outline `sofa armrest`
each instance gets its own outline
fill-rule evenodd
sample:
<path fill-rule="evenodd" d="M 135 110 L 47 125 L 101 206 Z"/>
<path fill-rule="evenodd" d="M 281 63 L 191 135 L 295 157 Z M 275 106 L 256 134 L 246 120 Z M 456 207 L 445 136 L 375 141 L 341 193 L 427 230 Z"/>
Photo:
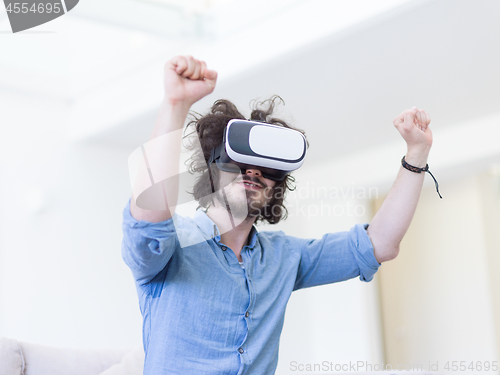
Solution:
<path fill-rule="evenodd" d="M 25 371 L 22 375 L 97 375 L 114 364 L 119 363 L 130 350 L 118 350 L 78 349 L 56 348 L 29 343 L 19 342 L 24 357 L 25 365 Z"/>
<path fill-rule="evenodd" d="M 17 340 L 2 337 L 0 340 L 0 375 L 23 375 L 25 370 L 24 363 L 23 353 L 21 348 Z"/>

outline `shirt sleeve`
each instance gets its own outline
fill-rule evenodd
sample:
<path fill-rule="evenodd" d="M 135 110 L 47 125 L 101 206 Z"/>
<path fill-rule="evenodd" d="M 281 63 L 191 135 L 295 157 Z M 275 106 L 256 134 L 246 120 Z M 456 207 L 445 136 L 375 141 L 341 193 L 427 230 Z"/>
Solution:
<path fill-rule="evenodd" d="M 301 257 L 296 280 L 294 290 L 342 281 L 359 276 L 361 280 L 367 282 L 372 280 L 380 265 L 375 258 L 372 244 L 366 230 L 369 224 L 357 224 L 349 231 L 327 234 L 320 239 L 300 239 L 289 236 L 289 241 L 300 249 Z"/>
<path fill-rule="evenodd" d="M 130 214 L 130 198 L 123 212 L 123 228 L 122 257 L 125 262 L 130 268 L 135 279 L 140 284 L 145 284 L 155 277 L 162 270 L 163 270 L 178 247 L 178 240 L 175 229 L 173 218 L 165 221 L 155 223 L 144 221 L 138 221 Z"/>

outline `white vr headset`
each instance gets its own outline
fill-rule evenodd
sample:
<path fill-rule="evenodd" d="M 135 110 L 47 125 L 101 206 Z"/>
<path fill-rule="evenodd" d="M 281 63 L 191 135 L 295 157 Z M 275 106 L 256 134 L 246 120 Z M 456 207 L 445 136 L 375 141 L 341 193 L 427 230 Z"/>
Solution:
<path fill-rule="evenodd" d="M 215 162 L 219 170 L 235 173 L 244 173 L 248 169 L 259 169 L 264 177 L 276 181 L 283 181 L 288 173 L 299 168 L 303 164 L 306 153 L 306 141 L 304 135 L 299 131 L 279 126 L 253 121 L 233 119 L 226 126 L 223 137 L 223 141 L 219 146 L 212 150 L 208 164 Z"/>

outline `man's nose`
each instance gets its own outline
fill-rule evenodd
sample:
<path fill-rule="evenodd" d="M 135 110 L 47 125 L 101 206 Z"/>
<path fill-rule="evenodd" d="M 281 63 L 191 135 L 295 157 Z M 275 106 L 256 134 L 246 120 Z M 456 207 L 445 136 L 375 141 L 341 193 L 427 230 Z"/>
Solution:
<path fill-rule="evenodd" d="M 248 175 L 258 177 L 262 177 L 261 171 L 257 169 L 246 169 L 245 174 Z"/>

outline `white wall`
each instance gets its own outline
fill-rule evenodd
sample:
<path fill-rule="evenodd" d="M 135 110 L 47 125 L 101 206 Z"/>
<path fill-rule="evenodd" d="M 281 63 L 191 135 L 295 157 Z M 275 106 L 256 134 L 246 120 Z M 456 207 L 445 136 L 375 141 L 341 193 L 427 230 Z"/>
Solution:
<path fill-rule="evenodd" d="M 500 166 L 497 165 L 479 177 L 480 193 L 483 218 L 482 218 L 485 240 L 486 254 L 488 269 L 488 280 L 490 288 L 493 309 L 495 333 L 497 349 L 497 358 L 500 358 L 500 275 L 497 271 L 500 263 L 500 232 L 498 229 L 500 225 Z"/>
<path fill-rule="evenodd" d="M 397 259 L 384 266 L 380 273 L 383 321 L 387 361 L 395 367 L 399 364 L 418 364 L 439 363 L 439 371 L 446 372 L 444 368 L 447 361 L 465 361 L 468 365 L 472 362 L 498 361 L 496 330 L 499 318 L 494 315 L 493 301 L 499 298 L 494 294 L 498 287 L 491 282 L 498 267 L 488 255 L 498 251 L 498 243 L 488 250 L 485 220 L 498 224 L 498 214 L 486 215 L 490 207 L 498 207 L 498 192 L 489 195 L 491 201 L 485 203 L 482 196 L 484 191 L 491 191 L 498 182 L 490 173 L 470 175 L 441 183 L 441 190 L 444 198 L 440 200 L 432 187 L 424 188 L 413 222 L 401 245 L 401 252 Z"/>
<path fill-rule="evenodd" d="M 128 152 L 97 145 L 71 145 L 66 140 L 67 108 L 64 103 L 46 101 L 40 98 L 1 93 L 2 110 L 0 114 L 3 134 L 1 141 L 2 156 L 1 161 L 2 177 L 0 203 L 0 335 L 41 344 L 69 347 L 128 347 L 140 344 L 140 319 L 132 279 L 120 256 L 121 224 L 121 212 L 129 194 L 126 164 Z"/>

